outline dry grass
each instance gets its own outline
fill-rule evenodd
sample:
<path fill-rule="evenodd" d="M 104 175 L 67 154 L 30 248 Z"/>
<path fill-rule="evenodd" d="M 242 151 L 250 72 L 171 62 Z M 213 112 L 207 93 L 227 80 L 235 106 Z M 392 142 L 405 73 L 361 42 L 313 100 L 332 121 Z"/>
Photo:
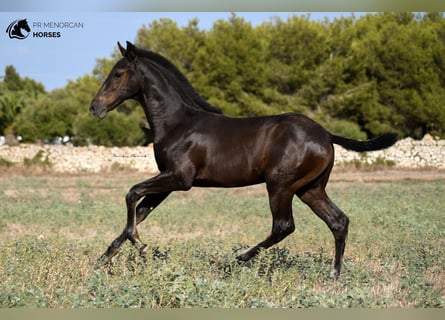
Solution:
<path fill-rule="evenodd" d="M 444 307 L 444 225 L 443 216 L 445 180 L 421 180 L 354 182 L 339 178 L 330 184 L 328 190 L 332 198 L 351 218 L 350 236 L 346 252 L 345 269 L 340 280 L 336 282 L 329 279 L 333 247 L 332 235 L 323 223 L 298 201 L 294 201 L 294 212 L 297 228 L 294 234 L 275 247 L 260 253 L 259 257 L 246 266 L 238 266 L 234 261 L 235 253 L 262 240 L 269 233 L 271 221 L 264 185 L 240 189 L 193 189 L 188 192 L 173 194 L 140 227 L 141 238 L 150 244 L 151 256 L 146 266 L 141 263 L 131 246 L 125 246 L 115 259 L 111 274 L 92 269 L 96 259 L 123 227 L 125 220 L 124 196 L 131 185 L 143 179 L 139 173 L 118 173 L 106 175 L 41 175 L 28 177 L 18 174 L 0 177 L 2 212 L 0 219 L 0 305 L 4 307 L 18 306 L 77 307 L 147 306 L 152 307 L 207 306 L 232 307 L 303 307 L 318 306 L 341 307 Z"/>

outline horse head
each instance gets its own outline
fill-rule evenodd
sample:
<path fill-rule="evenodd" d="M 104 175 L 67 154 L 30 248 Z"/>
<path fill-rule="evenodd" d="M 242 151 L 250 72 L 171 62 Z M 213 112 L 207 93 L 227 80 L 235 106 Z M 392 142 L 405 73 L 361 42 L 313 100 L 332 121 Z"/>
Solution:
<path fill-rule="evenodd" d="M 141 89 L 141 81 L 140 76 L 136 69 L 137 54 L 135 46 L 129 42 L 127 42 L 127 48 L 123 48 L 118 41 L 119 49 L 123 57 L 116 63 L 112 69 L 90 105 L 90 110 L 93 115 L 100 119 L 104 118 L 108 112 L 114 109 L 126 100 L 137 96 Z"/>

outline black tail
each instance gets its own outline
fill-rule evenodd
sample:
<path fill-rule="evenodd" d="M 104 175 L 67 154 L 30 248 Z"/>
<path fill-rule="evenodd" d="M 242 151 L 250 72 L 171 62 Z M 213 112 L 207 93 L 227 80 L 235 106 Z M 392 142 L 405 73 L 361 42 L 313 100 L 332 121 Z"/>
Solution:
<path fill-rule="evenodd" d="M 334 135 L 330 134 L 332 143 L 340 145 L 346 149 L 358 152 L 373 151 L 384 149 L 389 147 L 393 145 L 397 142 L 397 135 L 394 133 L 387 133 L 373 139 L 362 141 L 355 140 L 346 138 L 339 136 Z"/>

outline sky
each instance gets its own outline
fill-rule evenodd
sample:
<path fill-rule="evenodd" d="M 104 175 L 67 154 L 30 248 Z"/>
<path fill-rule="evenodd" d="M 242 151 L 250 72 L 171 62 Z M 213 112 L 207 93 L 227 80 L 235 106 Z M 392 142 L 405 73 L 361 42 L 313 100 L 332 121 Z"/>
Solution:
<path fill-rule="evenodd" d="M 116 47 L 116 42 L 134 41 L 138 31 L 141 27 L 161 18 L 170 18 L 180 26 L 186 26 L 191 19 L 198 18 L 200 29 L 209 30 L 217 19 L 227 20 L 230 16 L 231 12 L 98 12 L 80 12 L 74 11 L 68 12 L 2 11 L 0 15 L 0 78 L 4 76 L 5 66 L 13 65 L 21 77 L 28 77 L 42 83 L 48 92 L 56 88 L 62 88 L 71 80 L 75 80 L 83 75 L 91 73 L 98 58 L 108 58 Z M 255 25 L 268 21 L 276 15 L 285 21 L 289 16 L 307 14 L 303 12 L 237 12 L 236 14 Z M 27 19 L 31 32 L 22 31 L 24 35 L 28 35 L 26 39 L 10 39 L 7 28 L 13 21 Z M 312 12 L 309 17 L 314 20 L 322 20 L 327 16 L 330 20 L 342 16 L 349 17 L 353 13 L 347 12 Z M 60 37 L 42 37 L 45 33 L 54 32 L 56 36 L 60 33 Z M 56 23 L 69 24 L 76 27 L 62 27 Z M 356 18 L 361 13 L 355 13 Z"/>

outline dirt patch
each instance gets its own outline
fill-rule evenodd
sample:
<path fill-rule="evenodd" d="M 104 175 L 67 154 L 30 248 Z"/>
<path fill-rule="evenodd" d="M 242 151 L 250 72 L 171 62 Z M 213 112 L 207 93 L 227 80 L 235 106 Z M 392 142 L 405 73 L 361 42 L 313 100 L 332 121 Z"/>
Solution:
<path fill-rule="evenodd" d="M 365 170 L 359 170 L 339 168 L 334 167 L 331 175 L 330 182 L 350 181 L 351 182 L 370 182 L 389 181 L 412 180 L 431 181 L 441 179 L 445 179 L 445 170 L 438 170 L 434 169 L 428 170 L 414 170 L 392 169 L 371 171 Z"/>
<path fill-rule="evenodd" d="M 17 198 L 20 194 L 18 190 L 11 189 L 7 189 L 3 191 L 4 195 L 9 198 Z"/>
<path fill-rule="evenodd" d="M 139 182 L 154 176 L 154 174 L 135 172 L 115 172 L 104 174 L 90 173 L 92 174 L 63 174 L 51 172 L 41 173 L 35 175 L 20 171 L 8 170 L 7 172 L 2 171 L 0 175 L 0 180 L 8 180 L 12 178 L 23 178 L 34 177 L 47 178 L 54 182 L 52 186 L 56 187 L 59 186 L 69 188 L 76 187 L 76 180 L 88 180 L 89 186 L 107 189 L 113 189 L 117 187 L 116 185 L 122 183 L 122 181 Z M 414 180 L 419 180 L 428 181 L 441 179 L 445 179 L 445 170 L 433 169 L 418 169 L 414 170 L 400 169 L 391 169 L 373 170 L 345 168 L 340 166 L 334 168 L 331 174 L 330 181 L 371 181 Z M 234 190 L 239 188 L 232 188 Z"/>
<path fill-rule="evenodd" d="M 20 223 L 8 223 L 1 229 L 0 236 L 0 240 L 3 241 L 14 239 L 18 239 L 25 236 L 29 236 L 33 237 L 37 239 L 42 239 L 44 238 L 42 230 L 39 229 L 39 226 L 34 225 L 30 226 L 26 226 Z"/>
<path fill-rule="evenodd" d="M 34 183 L 29 186 L 25 184 L 21 190 L 18 190 L 10 187 L 8 182 L 10 179 L 17 178 L 21 179 L 25 182 L 36 177 L 34 176 L 23 175 L 23 172 L 17 172 L 9 171 L 7 175 L 0 175 L 0 183 L 5 187 L 0 192 L 8 198 L 18 199 L 27 198 L 38 194 L 39 198 L 44 199 L 49 189 L 56 189 L 61 191 L 61 197 L 63 201 L 74 203 L 81 201 L 83 196 L 79 191 L 79 187 L 94 190 L 95 194 L 109 195 L 113 197 L 117 195 L 123 197 L 130 187 L 136 183 L 152 177 L 149 173 L 145 175 L 137 172 L 122 172 L 103 174 L 66 174 L 64 175 L 49 173 L 37 176 L 45 182 L 38 186 Z M 335 168 L 335 166 L 328 184 L 343 183 L 345 182 L 350 183 L 384 182 L 409 180 L 430 181 L 441 179 L 445 179 L 445 170 L 410 170 L 390 169 L 380 170 L 346 169 L 341 167 Z M 264 184 L 257 185 L 239 188 L 219 189 L 231 195 L 266 196 L 267 192 Z M 201 198 L 212 192 L 216 188 L 193 188 L 189 191 L 185 192 L 175 192 L 177 201 L 192 197 Z"/>
<path fill-rule="evenodd" d="M 79 203 L 81 200 L 81 193 L 75 189 L 74 188 L 70 188 L 65 190 L 64 191 L 61 195 L 62 200 L 66 202 L 73 203 Z"/>

